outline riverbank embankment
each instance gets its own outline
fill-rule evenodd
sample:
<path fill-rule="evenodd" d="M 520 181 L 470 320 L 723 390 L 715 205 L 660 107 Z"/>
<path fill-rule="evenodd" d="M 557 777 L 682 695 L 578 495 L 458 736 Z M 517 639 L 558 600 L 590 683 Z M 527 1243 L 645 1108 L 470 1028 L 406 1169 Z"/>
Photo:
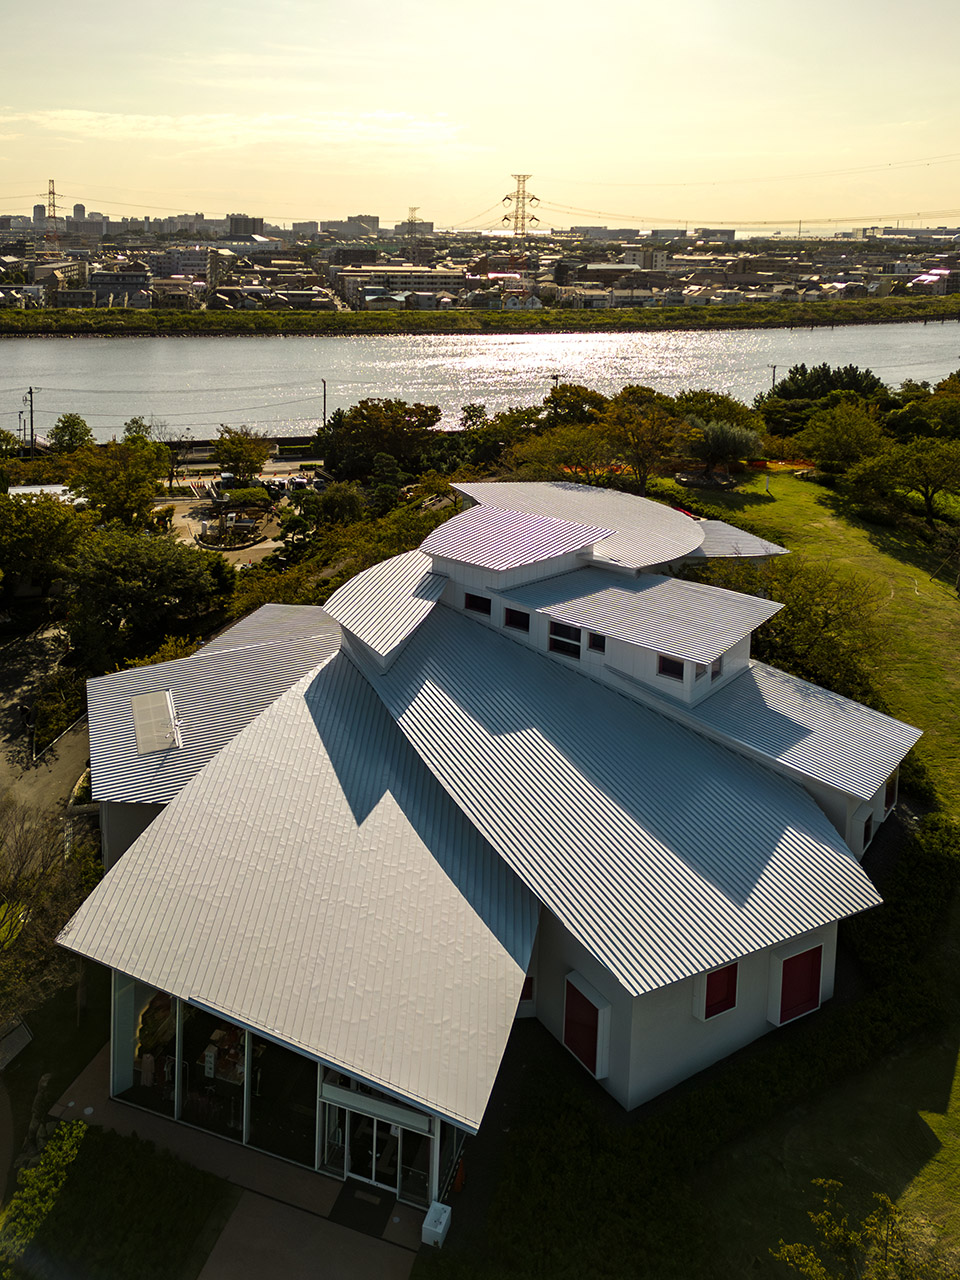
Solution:
<path fill-rule="evenodd" d="M 817 329 L 847 326 L 960 321 L 960 296 L 939 297 L 860 299 L 839 302 L 797 303 L 747 303 L 726 307 L 714 306 L 587 310 L 546 308 L 533 312 L 504 312 L 469 310 L 405 312 L 194 311 L 190 312 L 135 310 L 118 308 L 10 310 L 0 311 L 0 337 L 61 336 L 307 336 L 324 337 L 409 335 L 614 333 L 770 329 Z"/>

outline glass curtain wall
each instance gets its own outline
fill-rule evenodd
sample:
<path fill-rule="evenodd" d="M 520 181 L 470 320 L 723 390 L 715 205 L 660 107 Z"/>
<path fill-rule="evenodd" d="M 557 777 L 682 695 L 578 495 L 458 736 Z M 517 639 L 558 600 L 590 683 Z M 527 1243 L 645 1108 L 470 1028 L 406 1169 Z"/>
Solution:
<path fill-rule="evenodd" d="M 169 1116 L 174 1115 L 176 1060 L 176 1001 L 166 993 L 118 973 L 115 977 L 112 1051 L 113 1055 L 113 1095 L 145 1108 Z"/>
<path fill-rule="evenodd" d="M 184 1005 L 181 1037 L 181 1120 L 224 1136 L 243 1139 L 246 1032 L 241 1029 L 206 1012 Z"/>
<path fill-rule="evenodd" d="M 253 1035 L 252 1044 L 248 1142 L 265 1151 L 313 1168 L 316 1163 L 318 1068 L 316 1063 L 295 1052 Z"/>
<path fill-rule="evenodd" d="M 426 1116 L 333 1068 L 321 1069 L 316 1061 L 138 981 L 115 972 L 114 976 L 112 1071 L 113 1096 L 341 1179 L 354 1176 L 393 1191 L 405 1202 L 425 1207 L 429 1203 L 432 1143 L 440 1141 L 441 1191 L 455 1168 L 464 1135 L 452 1125 L 429 1122 Z"/>

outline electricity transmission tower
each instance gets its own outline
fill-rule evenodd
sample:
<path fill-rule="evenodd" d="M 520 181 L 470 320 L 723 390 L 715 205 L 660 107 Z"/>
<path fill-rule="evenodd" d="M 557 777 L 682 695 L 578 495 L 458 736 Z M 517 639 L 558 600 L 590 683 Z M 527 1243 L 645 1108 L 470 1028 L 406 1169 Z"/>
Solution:
<path fill-rule="evenodd" d="M 515 191 L 503 197 L 503 205 L 508 206 L 513 205 L 512 213 L 506 213 L 501 221 L 505 224 L 512 223 L 514 236 L 521 240 L 526 238 L 527 229 L 539 223 L 537 216 L 531 211 L 539 205 L 539 198 L 526 190 L 526 181 L 532 175 L 526 174 L 512 174 L 517 184 Z"/>
<path fill-rule="evenodd" d="M 54 179 L 50 179 L 48 183 L 46 226 L 46 233 L 45 238 L 49 246 L 59 255 L 60 249 L 60 242 L 57 212 L 57 202 Z"/>

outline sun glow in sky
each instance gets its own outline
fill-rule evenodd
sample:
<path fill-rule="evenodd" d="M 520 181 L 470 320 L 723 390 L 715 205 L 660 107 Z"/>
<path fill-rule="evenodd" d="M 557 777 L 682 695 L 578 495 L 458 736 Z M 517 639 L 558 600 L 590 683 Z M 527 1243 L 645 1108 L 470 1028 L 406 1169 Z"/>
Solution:
<path fill-rule="evenodd" d="M 691 0 L 679 5 L 631 0 L 549 6 L 492 0 L 476 6 L 430 0 L 271 0 L 267 3 L 171 0 L 150 7 L 51 0 L 7 15 L 8 53 L 0 86 L 0 213 L 29 214 L 53 177 L 64 209 L 78 202 L 110 216 L 245 212 L 279 224 L 373 212 L 387 225 L 404 220 L 410 205 L 439 226 L 497 227 L 516 172 L 528 173 L 543 226 L 796 226 L 960 223 L 960 110 L 955 65 L 960 8 L 956 0 L 810 0 L 799 6 L 768 0 Z"/>

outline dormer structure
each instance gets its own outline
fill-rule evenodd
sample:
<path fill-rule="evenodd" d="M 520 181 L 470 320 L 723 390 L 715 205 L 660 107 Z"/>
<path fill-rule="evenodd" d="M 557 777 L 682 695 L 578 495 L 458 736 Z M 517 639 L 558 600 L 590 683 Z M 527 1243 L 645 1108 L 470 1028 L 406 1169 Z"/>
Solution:
<path fill-rule="evenodd" d="M 94 796 L 104 802 L 107 875 L 63 932 L 62 945 L 115 971 L 111 1093 L 122 1099 L 340 1177 L 361 1178 L 420 1206 L 439 1198 L 463 1137 L 480 1127 L 514 1018 L 536 1016 L 604 1089 L 630 1109 L 783 1023 L 813 1012 L 832 995 L 838 921 L 881 901 L 858 860 L 896 798 L 896 770 L 919 731 L 750 659 L 750 637 L 780 606 L 671 576 L 671 567 L 706 554 L 781 555 L 783 548 L 632 496 L 573 485 L 471 484 L 458 487 L 474 505 L 437 528 L 420 546 L 357 575 L 317 610 L 268 605 L 189 658 L 92 680 L 89 693 Z M 181 745 L 145 750 L 133 707 L 145 695 L 161 719 L 152 741 L 176 730 Z M 282 1097 L 250 1083 L 285 1080 Z"/>

